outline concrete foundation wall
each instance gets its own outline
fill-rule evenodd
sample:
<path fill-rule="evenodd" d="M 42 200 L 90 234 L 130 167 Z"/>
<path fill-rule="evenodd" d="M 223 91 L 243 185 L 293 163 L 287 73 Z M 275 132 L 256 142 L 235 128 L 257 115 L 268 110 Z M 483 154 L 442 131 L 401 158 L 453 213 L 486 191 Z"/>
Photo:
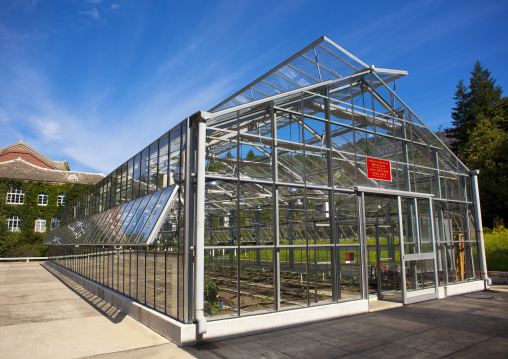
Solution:
<path fill-rule="evenodd" d="M 450 285 L 442 287 L 439 287 L 439 299 L 450 297 L 451 296 L 460 295 L 473 292 L 482 291 L 485 289 L 484 281 L 479 280 L 479 281 L 468 282 L 464 283 Z"/>
<path fill-rule="evenodd" d="M 492 280 L 492 284 L 508 284 L 508 272 L 496 271 L 489 271 L 488 274 L 489 278 L 493 279 Z"/>

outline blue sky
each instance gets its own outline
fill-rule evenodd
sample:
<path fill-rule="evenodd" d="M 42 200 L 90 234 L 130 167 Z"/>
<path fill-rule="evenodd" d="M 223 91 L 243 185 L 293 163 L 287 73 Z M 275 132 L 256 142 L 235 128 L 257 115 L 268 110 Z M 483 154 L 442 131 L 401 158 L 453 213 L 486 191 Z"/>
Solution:
<path fill-rule="evenodd" d="M 398 81 L 396 91 L 413 110 L 434 130 L 449 126 L 454 91 L 460 78 L 468 79 L 476 60 L 489 69 L 499 84 L 508 92 L 508 41 L 508 1 L 364 1 L 352 2 L 334 1 L 196 1 L 50 0 L 42 1 L 2 0 L 0 7 L 0 148 L 21 140 L 55 160 L 68 160 L 72 170 L 109 173 L 152 141 L 194 112 L 209 109 L 324 34 L 366 63 L 381 67 L 407 70 L 409 75 Z"/>

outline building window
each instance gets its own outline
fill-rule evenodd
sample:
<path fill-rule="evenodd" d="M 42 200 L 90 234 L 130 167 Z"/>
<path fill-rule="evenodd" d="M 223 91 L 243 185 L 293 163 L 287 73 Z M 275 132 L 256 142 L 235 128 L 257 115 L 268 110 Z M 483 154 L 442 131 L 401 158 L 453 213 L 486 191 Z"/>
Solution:
<path fill-rule="evenodd" d="M 65 205 L 65 195 L 64 193 L 60 193 L 57 198 L 57 205 L 63 205 L 61 206 Z"/>
<path fill-rule="evenodd" d="M 53 230 L 59 228 L 60 228 L 61 221 L 57 218 L 53 217 L 51 220 L 51 230 Z"/>
<path fill-rule="evenodd" d="M 43 193 L 38 195 L 38 205 L 41 206 L 46 206 L 48 202 L 48 196 L 45 194 Z"/>
<path fill-rule="evenodd" d="M 20 231 L 20 220 L 18 216 L 10 218 L 7 219 L 8 230 L 11 231 Z"/>
<path fill-rule="evenodd" d="M 23 204 L 24 202 L 24 194 L 23 190 L 19 189 L 16 187 L 11 187 L 7 193 L 7 204 Z"/>
<path fill-rule="evenodd" d="M 44 218 L 40 217 L 35 221 L 35 232 L 42 232 L 42 233 L 46 231 L 46 221 Z"/>

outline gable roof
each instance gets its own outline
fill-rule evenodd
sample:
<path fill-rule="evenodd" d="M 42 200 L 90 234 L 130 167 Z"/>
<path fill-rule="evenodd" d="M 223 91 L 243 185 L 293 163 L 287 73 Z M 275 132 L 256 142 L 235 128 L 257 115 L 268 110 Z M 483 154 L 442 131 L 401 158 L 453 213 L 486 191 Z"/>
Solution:
<path fill-rule="evenodd" d="M 97 174 L 64 170 L 56 170 L 44 168 L 34 165 L 22 159 L 15 159 L 4 162 L 0 162 L 0 178 L 13 178 L 23 180 L 28 180 L 61 183 L 73 183 L 94 184 L 104 178 L 104 174 Z"/>
<path fill-rule="evenodd" d="M 323 36 L 289 58 L 211 109 L 209 112 L 216 112 L 265 98 L 329 81 L 341 79 L 366 70 L 371 70 L 387 76 L 382 79 L 385 83 L 404 76 L 408 72 L 400 70 L 378 69 L 368 65 L 329 39 Z"/>
<path fill-rule="evenodd" d="M 69 170 L 66 168 L 67 164 L 66 161 L 54 161 L 43 155 L 31 147 L 24 143 L 20 139 L 20 142 L 1 148 L 0 149 L 0 156 L 4 155 L 10 152 L 19 152 L 17 151 L 25 152 L 31 155 L 48 166 L 50 168 L 56 170 L 60 170 L 64 171 Z"/>

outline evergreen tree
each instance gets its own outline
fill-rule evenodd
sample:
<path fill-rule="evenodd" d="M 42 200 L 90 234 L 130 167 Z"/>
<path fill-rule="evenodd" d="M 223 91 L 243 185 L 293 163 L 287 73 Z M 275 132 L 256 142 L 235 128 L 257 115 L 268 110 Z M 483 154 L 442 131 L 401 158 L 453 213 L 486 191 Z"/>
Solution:
<path fill-rule="evenodd" d="M 479 61 L 477 61 L 471 74 L 469 87 L 466 87 L 463 80 L 460 80 L 454 97 L 455 103 L 452 114 L 452 122 L 453 128 L 447 130 L 447 135 L 455 140 L 451 145 L 452 150 L 457 154 L 463 149 L 469 138 L 469 134 L 475 127 L 479 118 L 492 117 L 495 106 L 501 99 L 502 91 L 501 87 L 495 85 L 496 80 L 492 78 L 489 70 L 482 67 Z"/>
<path fill-rule="evenodd" d="M 481 170 L 478 178 L 482 213 L 482 219 L 485 226 L 492 227 L 494 219 L 497 217 L 503 218 L 507 223 L 508 217 L 508 133 L 500 126 L 508 120 L 508 117 L 495 116 L 492 118 L 485 117 L 480 119 L 477 125 L 473 130 L 469 132 L 469 140 L 464 148 L 460 153 L 460 157 L 469 168 Z M 506 97 L 503 101 L 508 102 Z"/>
<path fill-rule="evenodd" d="M 252 149 L 247 153 L 247 154 L 245 158 L 245 159 L 249 161 L 253 161 L 259 156 L 255 155 L 255 154 Z"/>
<path fill-rule="evenodd" d="M 468 97 L 469 99 L 467 88 L 464 84 L 463 79 L 460 79 L 454 98 L 456 107 L 452 108 L 452 124 L 454 127 L 450 129 L 446 129 L 447 135 L 455 140 L 450 146 L 452 150 L 456 153 L 458 153 L 460 144 L 465 143 L 467 130 L 466 131 L 467 115 L 469 113 L 468 106 Z"/>

